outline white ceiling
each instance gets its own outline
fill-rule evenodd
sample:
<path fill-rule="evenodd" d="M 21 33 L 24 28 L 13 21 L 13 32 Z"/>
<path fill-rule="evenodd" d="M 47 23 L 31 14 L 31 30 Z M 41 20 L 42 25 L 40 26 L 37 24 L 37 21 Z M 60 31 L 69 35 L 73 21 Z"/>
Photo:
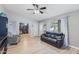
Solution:
<path fill-rule="evenodd" d="M 28 11 L 25 9 L 31 8 L 35 8 L 30 4 L 5 4 L 4 6 L 7 11 L 9 12 L 10 10 L 10 12 L 17 13 L 19 16 L 19 14 L 23 16 L 27 16 L 26 17 L 31 19 L 38 20 L 38 21 L 41 20 L 52 17 L 57 15 L 64 14 L 65 13 L 74 11 L 79 9 L 79 4 L 39 4 L 41 8 L 41 6 L 46 6 L 47 8 L 48 9 L 43 11 L 46 13 L 43 14 L 35 15 L 34 16 L 33 11 Z"/>

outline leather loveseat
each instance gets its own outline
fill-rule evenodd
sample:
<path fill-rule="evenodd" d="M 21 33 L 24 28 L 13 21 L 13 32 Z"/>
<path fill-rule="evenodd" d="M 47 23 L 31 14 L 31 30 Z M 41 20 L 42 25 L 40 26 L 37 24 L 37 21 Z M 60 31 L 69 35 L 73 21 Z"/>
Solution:
<path fill-rule="evenodd" d="M 64 42 L 65 35 L 62 33 L 51 32 L 47 32 L 41 35 L 41 40 L 48 43 L 49 44 L 50 44 L 56 47 L 61 48 L 63 46 Z"/>

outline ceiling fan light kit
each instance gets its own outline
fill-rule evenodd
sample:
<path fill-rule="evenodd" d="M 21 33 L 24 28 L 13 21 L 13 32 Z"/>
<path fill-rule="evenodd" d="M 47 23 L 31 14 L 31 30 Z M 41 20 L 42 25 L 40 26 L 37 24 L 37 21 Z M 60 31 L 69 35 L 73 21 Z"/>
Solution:
<path fill-rule="evenodd" d="M 39 14 L 40 13 L 39 10 L 34 10 L 35 15 L 36 14 Z"/>

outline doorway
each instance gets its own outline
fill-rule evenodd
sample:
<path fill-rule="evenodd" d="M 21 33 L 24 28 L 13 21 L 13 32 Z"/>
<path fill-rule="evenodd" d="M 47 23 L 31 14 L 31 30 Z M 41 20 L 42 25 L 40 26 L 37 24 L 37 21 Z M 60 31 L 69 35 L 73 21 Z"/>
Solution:
<path fill-rule="evenodd" d="M 19 28 L 20 34 L 28 34 L 29 32 L 29 24 L 21 23 L 19 23 Z"/>

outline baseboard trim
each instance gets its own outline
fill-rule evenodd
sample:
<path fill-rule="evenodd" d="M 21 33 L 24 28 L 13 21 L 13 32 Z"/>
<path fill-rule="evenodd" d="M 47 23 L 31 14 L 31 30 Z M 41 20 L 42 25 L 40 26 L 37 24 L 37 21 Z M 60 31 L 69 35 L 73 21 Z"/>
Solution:
<path fill-rule="evenodd" d="M 77 49 L 79 49 L 79 47 L 74 46 L 70 45 L 69 46 L 69 47 Z"/>

